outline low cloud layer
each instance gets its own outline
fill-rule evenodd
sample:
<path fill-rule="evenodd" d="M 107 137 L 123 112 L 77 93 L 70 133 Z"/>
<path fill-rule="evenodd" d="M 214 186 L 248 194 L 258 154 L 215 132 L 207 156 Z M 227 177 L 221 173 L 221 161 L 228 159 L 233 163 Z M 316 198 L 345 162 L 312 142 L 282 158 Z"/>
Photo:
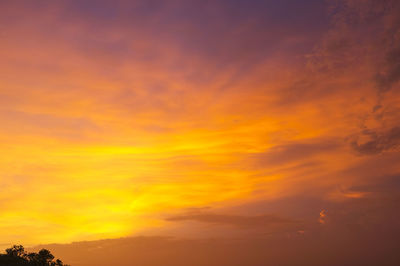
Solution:
<path fill-rule="evenodd" d="M 255 229 L 259 227 L 267 227 L 275 225 L 298 224 L 298 221 L 293 220 L 272 215 L 245 216 L 235 215 L 214 214 L 206 213 L 201 214 L 189 214 L 169 217 L 165 220 L 170 221 L 194 221 L 198 222 L 214 224 L 218 225 L 228 225 L 246 229 Z"/>

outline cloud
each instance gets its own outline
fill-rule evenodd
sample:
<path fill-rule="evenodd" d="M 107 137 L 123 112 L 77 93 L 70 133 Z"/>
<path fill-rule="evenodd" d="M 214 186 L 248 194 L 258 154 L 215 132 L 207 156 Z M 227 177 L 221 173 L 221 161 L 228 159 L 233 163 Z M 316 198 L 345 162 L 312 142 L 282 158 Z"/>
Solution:
<path fill-rule="evenodd" d="M 345 0 L 331 2 L 331 20 L 332 26 L 326 33 L 321 43 L 316 46 L 315 51 L 308 56 L 309 60 L 308 64 L 311 68 L 322 72 L 340 75 L 346 74 L 350 71 L 357 65 L 359 69 L 368 80 L 372 80 L 377 90 L 378 94 L 382 94 L 390 90 L 400 80 L 400 33 L 399 29 L 400 25 L 400 5 L 398 1 L 394 0 L 367 0 L 363 1 Z M 360 73 L 354 76 L 359 77 Z"/>
<path fill-rule="evenodd" d="M 180 266 L 190 265 L 197 266 L 231 266 L 264 265 L 268 264 L 285 266 L 304 265 L 316 266 L 321 265 L 333 266 L 342 265 L 364 265 L 368 266 L 381 265 L 396 266 L 400 261 L 400 256 L 396 253 L 397 242 L 385 239 L 389 234 L 360 235 L 357 231 L 343 233 L 339 231 L 334 233 L 326 231 L 311 235 L 307 231 L 292 237 L 269 238 L 254 238 L 228 239 L 224 238 L 198 239 L 181 239 L 166 237 L 137 237 L 79 242 L 60 245 L 43 245 L 34 247 L 34 251 L 44 247 L 51 250 L 54 255 L 61 258 L 65 262 L 76 266 L 99 265 L 115 265 Z"/>
<path fill-rule="evenodd" d="M 310 139 L 308 140 L 302 140 L 297 142 L 293 141 L 294 142 L 287 143 L 280 145 L 274 146 L 264 152 L 260 153 L 252 154 L 250 157 L 254 162 L 257 165 L 265 167 L 268 166 L 277 166 L 285 164 L 292 162 L 297 162 L 309 159 L 315 156 L 320 155 L 326 153 L 330 153 L 341 147 L 340 146 L 340 142 L 330 139 Z"/>
<path fill-rule="evenodd" d="M 326 212 L 326 210 L 321 210 L 319 214 L 319 217 L 318 222 L 321 224 L 325 224 L 326 222 L 326 215 L 327 217 Z"/>
<path fill-rule="evenodd" d="M 218 1 L 100 1 L 96 6 L 87 1 L 66 1 L 36 4 L 1 1 L 0 68 L 4 85 L 1 91 L 2 148 L 7 151 L 0 160 L 0 170 L 4 180 L 2 212 L 7 227 L 0 232 L 6 242 L 11 241 L 15 231 L 30 243 L 117 237 L 141 230 L 153 230 L 153 226 L 189 227 L 194 236 L 200 226 L 214 231 L 229 230 L 255 234 L 276 231 L 287 233 L 302 230 L 306 237 L 316 227 L 338 226 L 336 233 L 344 231 L 346 220 L 354 224 L 376 219 L 383 224 L 368 207 L 371 197 L 384 194 L 368 191 L 382 175 L 395 172 L 398 162 L 397 150 L 400 139 L 397 85 L 399 72 L 399 5 L 397 1 L 359 0 L 339 1 L 339 6 L 333 7 L 329 17 L 324 14 L 325 1 L 258 1 Z M 206 210 L 189 211 L 196 206 L 230 206 L 241 203 L 236 212 L 228 209 L 216 213 Z M 329 211 L 329 222 L 322 226 L 317 225 L 321 209 Z M 152 223 L 147 217 L 157 217 L 169 211 L 180 214 Z M 25 202 L 30 202 L 31 209 L 16 208 Z M 350 139 L 350 148 L 345 144 L 344 139 Z M 339 196 L 343 201 L 332 199 Z"/>
<path fill-rule="evenodd" d="M 205 213 L 199 214 L 190 214 L 175 216 L 170 217 L 165 220 L 170 221 L 195 221 L 204 223 L 208 223 L 218 225 L 226 225 L 233 226 L 244 229 L 254 228 L 261 227 L 268 227 L 274 225 L 300 224 L 298 221 L 273 215 L 244 216 L 236 215 L 217 214 Z"/>
<path fill-rule="evenodd" d="M 369 137 L 367 141 L 359 144 L 359 140 L 355 140 L 350 143 L 352 147 L 358 154 L 363 155 L 374 155 L 379 154 L 383 152 L 392 150 L 397 148 L 400 144 L 400 127 L 395 127 L 386 131 L 380 132 L 369 131 L 369 130 L 364 131 L 362 135 Z"/>
<path fill-rule="evenodd" d="M 381 176 L 378 178 L 380 179 L 376 178 L 369 182 L 369 184 L 359 185 L 355 185 L 349 188 L 353 191 L 356 192 L 366 192 L 373 195 L 374 197 L 378 196 L 383 197 L 387 196 L 388 197 L 393 197 L 395 198 L 399 193 L 400 195 L 400 174 L 398 173 L 399 174 L 394 174 L 387 176 Z"/>
<path fill-rule="evenodd" d="M 400 47 L 399 49 L 400 43 L 400 32 L 396 33 L 399 35 L 398 40 L 394 41 L 397 42 L 393 45 L 397 46 L 386 53 L 385 64 L 383 70 L 377 74 L 376 79 L 377 86 L 380 92 L 385 92 L 389 90 L 394 86 L 392 85 L 396 84 L 400 79 Z M 400 25 L 397 26 L 400 27 Z"/>
<path fill-rule="evenodd" d="M 399 98 L 400 62 L 400 5 L 399 1 L 391 0 L 380 1 L 376 0 L 340 0 L 331 3 L 331 20 L 332 26 L 324 35 L 321 42 L 315 46 L 314 52 L 307 56 L 309 69 L 327 83 L 331 82 L 336 84 L 331 93 L 337 92 L 342 97 L 350 91 L 355 92 L 354 103 L 356 104 L 357 98 L 369 109 L 359 109 L 354 113 L 358 115 L 360 131 L 350 144 L 357 153 L 375 155 L 394 148 L 398 146 L 398 129 L 395 121 L 398 120 L 398 102 L 393 100 Z M 340 84 L 340 80 L 346 80 L 345 84 Z M 364 95 L 358 93 L 363 91 Z"/>

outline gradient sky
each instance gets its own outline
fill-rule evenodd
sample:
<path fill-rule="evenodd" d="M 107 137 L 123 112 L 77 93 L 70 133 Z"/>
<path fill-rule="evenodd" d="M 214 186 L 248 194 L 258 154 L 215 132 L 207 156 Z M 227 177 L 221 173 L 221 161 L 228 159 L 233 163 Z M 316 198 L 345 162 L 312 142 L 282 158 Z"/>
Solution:
<path fill-rule="evenodd" d="M 285 239 L 335 235 L 344 242 L 349 233 L 382 237 L 381 242 L 390 246 L 390 236 L 400 235 L 398 227 L 400 195 L 400 6 L 397 0 L 339 0 L 335 1 L 253 0 L 208 0 L 70 1 L 20 1 L 2 0 L 0 4 L 0 210 L 0 244 L 6 246 L 12 243 L 28 245 L 109 239 L 142 235 L 198 238 Z"/>

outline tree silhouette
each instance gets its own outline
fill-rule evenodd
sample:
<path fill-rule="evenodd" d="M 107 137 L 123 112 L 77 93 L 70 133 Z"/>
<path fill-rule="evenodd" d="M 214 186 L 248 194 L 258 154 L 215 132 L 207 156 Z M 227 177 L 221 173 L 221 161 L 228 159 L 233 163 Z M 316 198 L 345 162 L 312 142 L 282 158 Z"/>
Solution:
<path fill-rule="evenodd" d="M 13 257 L 22 257 L 25 253 L 24 247 L 21 245 L 14 245 L 14 246 L 5 250 L 7 255 Z"/>
<path fill-rule="evenodd" d="M 24 265 L 29 266 L 70 266 L 64 263 L 58 259 L 54 261 L 54 257 L 49 250 L 45 249 L 41 249 L 38 253 L 30 252 L 32 253 L 27 253 L 22 245 L 15 245 L 10 248 L 6 249 L 6 254 L 0 254 L 0 266 L 20 266 Z"/>

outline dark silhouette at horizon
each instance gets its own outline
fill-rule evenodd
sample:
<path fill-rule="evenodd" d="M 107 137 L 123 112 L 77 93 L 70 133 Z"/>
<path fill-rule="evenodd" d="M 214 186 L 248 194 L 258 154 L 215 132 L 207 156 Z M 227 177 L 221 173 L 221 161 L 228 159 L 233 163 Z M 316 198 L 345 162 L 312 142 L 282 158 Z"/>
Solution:
<path fill-rule="evenodd" d="M 71 265 L 64 264 L 61 260 L 54 257 L 49 250 L 45 249 L 41 249 L 38 253 L 32 252 L 27 253 L 22 245 L 13 245 L 12 247 L 5 250 L 7 252 L 4 254 L 0 254 L 0 265 L 9 266 L 31 265 L 34 266 L 69 266 Z"/>

